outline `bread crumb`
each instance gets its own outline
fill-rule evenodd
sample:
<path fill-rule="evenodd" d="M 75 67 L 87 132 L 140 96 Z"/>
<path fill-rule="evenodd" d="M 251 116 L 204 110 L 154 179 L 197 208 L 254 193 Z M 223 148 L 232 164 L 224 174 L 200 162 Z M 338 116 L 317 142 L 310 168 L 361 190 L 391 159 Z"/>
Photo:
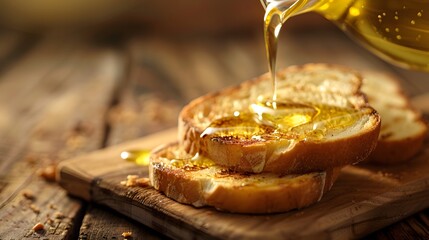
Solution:
<path fill-rule="evenodd" d="M 57 219 L 63 219 L 65 217 L 63 213 L 59 212 L 55 212 L 54 217 Z"/>
<path fill-rule="evenodd" d="M 127 238 L 132 236 L 132 232 L 130 231 L 128 232 L 123 232 L 122 235 L 124 238 Z"/>
<path fill-rule="evenodd" d="M 34 200 L 35 198 L 35 197 L 34 193 L 30 190 L 27 189 L 23 191 L 22 194 L 26 199 L 30 200 Z"/>
<path fill-rule="evenodd" d="M 127 180 L 134 180 L 138 178 L 140 176 L 136 175 L 128 175 L 127 178 Z"/>
<path fill-rule="evenodd" d="M 127 179 L 126 181 L 121 181 L 121 184 L 127 186 L 127 187 L 131 187 L 136 186 L 136 180 L 138 177 L 138 175 L 129 175 L 128 174 Z"/>
<path fill-rule="evenodd" d="M 56 180 L 56 167 L 55 165 L 51 165 L 44 168 L 40 169 L 39 168 L 38 175 L 47 181 L 51 182 L 55 182 Z"/>
<path fill-rule="evenodd" d="M 125 186 L 128 187 L 134 187 L 136 186 L 145 187 L 149 186 L 149 178 L 139 178 L 139 176 L 137 175 L 128 175 L 126 181 L 121 181 L 120 184 Z"/>
<path fill-rule="evenodd" d="M 148 178 L 140 178 L 136 179 L 136 184 L 141 187 L 146 187 L 150 185 L 150 179 Z"/>
<path fill-rule="evenodd" d="M 44 225 L 43 224 L 39 222 L 38 224 L 37 222 L 37 224 L 33 226 L 32 230 L 37 231 L 45 230 L 44 229 Z"/>
<path fill-rule="evenodd" d="M 32 211 L 37 214 L 41 213 L 40 212 L 40 210 L 36 205 L 32 204 L 29 206 Z"/>
<path fill-rule="evenodd" d="M 57 208 L 58 207 L 54 204 L 50 203 L 49 206 L 50 209 L 56 210 Z"/>

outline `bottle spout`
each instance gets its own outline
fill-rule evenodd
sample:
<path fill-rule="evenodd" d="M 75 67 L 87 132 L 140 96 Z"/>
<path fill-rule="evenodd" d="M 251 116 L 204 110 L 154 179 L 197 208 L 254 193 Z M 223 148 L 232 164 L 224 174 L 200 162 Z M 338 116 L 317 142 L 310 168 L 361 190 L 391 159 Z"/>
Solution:
<path fill-rule="evenodd" d="M 286 7 L 290 7 L 292 5 L 297 2 L 299 2 L 302 0 L 260 0 L 261 3 L 265 10 L 269 5 L 276 6 L 280 6 L 284 8 Z"/>
<path fill-rule="evenodd" d="M 297 15 L 308 11 L 317 3 L 321 0 L 260 0 L 261 4 L 265 10 L 268 8 L 273 9 L 273 8 L 277 9 L 282 12 L 284 16 L 286 11 L 292 11 L 293 9 L 294 14 L 292 15 Z"/>

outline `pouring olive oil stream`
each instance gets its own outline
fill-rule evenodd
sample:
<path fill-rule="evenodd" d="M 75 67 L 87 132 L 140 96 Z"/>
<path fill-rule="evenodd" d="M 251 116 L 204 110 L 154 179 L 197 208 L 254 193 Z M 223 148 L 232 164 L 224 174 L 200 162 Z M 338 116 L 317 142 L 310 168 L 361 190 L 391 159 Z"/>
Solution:
<path fill-rule="evenodd" d="M 304 141 L 308 139 L 317 140 L 323 139 L 327 130 L 340 130 L 352 125 L 359 119 L 361 113 L 352 109 L 331 106 L 313 103 L 295 102 L 284 96 L 278 94 L 278 79 L 276 79 L 276 66 L 278 38 L 281 28 L 290 17 L 312 11 L 316 12 L 335 23 L 343 30 L 359 41 L 366 47 L 381 58 L 402 67 L 429 71 L 429 3 L 417 0 L 270 0 L 260 0 L 265 9 L 264 24 L 264 36 L 272 87 L 271 95 L 264 93 L 245 110 L 231 112 L 229 116 L 216 119 L 207 127 L 200 137 L 212 139 L 230 137 L 243 140 L 260 141 L 267 141 L 279 139 L 290 139 L 291 144 L 296 141 Z M 178 165 L 204 166 L 198 163 L 209 161 L 197 153 L 193 156 L 178 161 Z M 134 159 L 138 159 L 138 153 Z"/>

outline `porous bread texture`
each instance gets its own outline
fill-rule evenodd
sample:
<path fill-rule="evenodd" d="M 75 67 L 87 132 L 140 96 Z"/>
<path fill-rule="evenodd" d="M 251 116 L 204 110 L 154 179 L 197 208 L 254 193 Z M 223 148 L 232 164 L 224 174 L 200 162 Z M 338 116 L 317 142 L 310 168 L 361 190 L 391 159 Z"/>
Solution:
<path fill-rule="evenodd" d="M 209 94 L 196 99 L 183 108 L 179 116 L 179 142 L 191 154 L 199 153 L 213 160 L 218 164 L 242 172 L 269 172 L 285 174 L 314 172 L 359 162 L 367 158 L 376 145 L 380 126 L 380 117 L 367 103 L 365 96 L 360 92 L 361 80 L 360 75 L 349 69 L 343 67 L 321 64 L 307 64 L 309 65 L 289 67 L 278 73 L 278 96 L 287 96 L 289 100 L 301 103 L 316 103 L 357 110 L 361 115 L 355 124 L 344 129 L 328 129 L 323 140 L 299 140 L 286 138 L 278 140 L 237 140 L 233 138 L 213 140 L 207 137 L 203 138 L 200 136 L 213 120 L 232 115 L 234 111 L 246 111 L 250 104 L 257 102 L 259 97 L 263 95 L 270 97 L 272 81 L 267 74 L 253 80 L 247 81 L 236 87 L 229 88 L 216 93 Z"/>
<path fill-rule="evenodd" d="M 364 91 L 368 98 L 370 105 L 375 108 L 380 115 L 382 120 L 379 138 L 377 146 L 368 159 L 370 162 L 382 164 L 394 164 L 401 163 L 410 159 L 418 153 L 422 147 L 425 138 L 427 134 L 428 128 L 421 115 L 421 113 L 412 107 L 409 99 L 404 93 L 397 79 L 393 76 L 385 73 L 371 72 L 363 72 L 364 78 L 362 90 Z"/>
<path fill-rule="evenodd" d="M 185 204 L 190 204 L 196 207 L 211 206 L 219 210 L 237 213 L 268 213 L 283 212 L 308 206 L 319 201 L 323 195 L 332 187 L 340 172 L 340 168 L 335 168 L 323 171 L 299 175 L 286 175 L 270 173 L 263 173 L 255 174 L 234 172 L 216 165 L 204 168 L 195 168 L 175 167 L 171 162 L 176 159 L 183 159 L 186 154 L 177 144 L 170 144 L 154 151 L 151 156 L 149 167 L 149 177 L 154 188 L 162 192 L 168 197 Z"/>

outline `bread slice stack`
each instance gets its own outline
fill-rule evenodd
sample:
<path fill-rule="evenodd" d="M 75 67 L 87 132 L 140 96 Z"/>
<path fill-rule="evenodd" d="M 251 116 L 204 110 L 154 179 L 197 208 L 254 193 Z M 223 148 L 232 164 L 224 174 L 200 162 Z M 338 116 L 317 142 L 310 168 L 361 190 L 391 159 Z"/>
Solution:
<path fill-rule="evenodd" d="M 367 158 L 376 147 L 380 129 L 380 116 L 368 103 L 366 97 L 361 91 L 362 79 L 358 73 L 346 68 L 321 64 L 311 64 L 303 66 L 290 67 L 278 73 L 278 102 L 287 102 L 285 108 L 275 110 L 259 104 L 272 96 L 272 82 L 267 74 L 256 79 L 247 81 L 238 86 L 206 95 L 196 99 L 184 107 L 179 117 L 179 127 L 178 142 L 169 144 L 159 148 L 152 153 L 149 168 L 150 179 L 153 187 L 176 201 L 197 206 L 211 206 L 221 210 L 240 213 L 261 213 L 282 212 L 307 206 L 316 202 L 331 188 L 337 177 L 341 168 L 349 164 L 355 164 Z M 312 119 L 306 122 L 308 116 Z"/>

